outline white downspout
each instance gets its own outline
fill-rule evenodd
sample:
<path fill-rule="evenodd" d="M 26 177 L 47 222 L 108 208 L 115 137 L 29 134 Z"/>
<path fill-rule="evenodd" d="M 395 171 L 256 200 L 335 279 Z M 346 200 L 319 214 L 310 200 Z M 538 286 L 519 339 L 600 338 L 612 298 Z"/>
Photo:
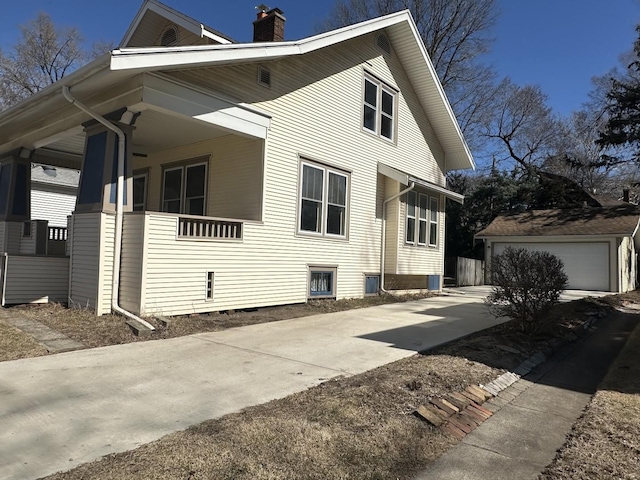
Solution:
<path fill-rule="evenodd" d="M 117 193 L 116 198 L 116 220 L 114 244 L 114 264 L 112 280 L 112 299 L 111 306 L 113 311 L 139 322 L 151 330 L 155 330 L 155 327 L 149 323 L 119 306 L 119 289 L 122 242 L 123 219 L 124 187 L 125 142 L 126 138 L 123 131 L 100 115 L 91 110 L 71 95 L 70 90 L 68 86 L 63 86 L 62 92 L 65 99 L 82 111 L 86 113 L 110 130 L 114 132 L 118 137 Z"/>
<path fill-rule="evenodd" d="M 385 261 L 386 235 L 386 214 L 387 204 L 415 188 L 415 183 L 411 182 L 408 188 L 398 193 L 383 201 L 382 220 L 381 258 L 380 271 L 380 291 L 384 293 L 389 293 L 384 287 L 385 271 L 384 273 Z"/>

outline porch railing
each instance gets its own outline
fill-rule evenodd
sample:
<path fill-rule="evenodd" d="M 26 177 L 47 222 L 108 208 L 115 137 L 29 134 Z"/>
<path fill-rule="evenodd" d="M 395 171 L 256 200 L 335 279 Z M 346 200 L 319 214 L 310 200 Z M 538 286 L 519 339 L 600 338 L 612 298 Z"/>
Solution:
<path fill-rule="evenodd" d="M 56 227 L 48 226 L 48 240 L 58 240 L 65 241 L 67 240 L 68 230 L 66 227 Z"/>
<path fill-rule="evenodd" d="M 209 217 L 181 216 L 178 219 L 178 238 L 183 239 L 243 241 L 243 222 L 226 219 L 217 219 Z"/>

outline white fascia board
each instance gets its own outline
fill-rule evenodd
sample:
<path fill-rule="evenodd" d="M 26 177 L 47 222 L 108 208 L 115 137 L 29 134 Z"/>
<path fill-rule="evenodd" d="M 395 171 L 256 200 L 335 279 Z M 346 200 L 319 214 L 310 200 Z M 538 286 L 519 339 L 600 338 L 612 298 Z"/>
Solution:
<path fill-rule="evenodd" d="M 206 28 L 202 23 L 200 26 L 201 31 L 200 36 L 209 38 L 221 44 L 231 44 L 232 42 L 228 40 L 227 39 L 215 34 L 206 29 Z"/>
<path fill-rule="evenodd" d="M 119 45 L 121 47 L 128 43 L 144 17 L 146 11 L 151 11 L 165 18 L 170 22 L 198 36 L 203 37 L 204 26 L 189 17 L 162 4 L 153 0 L 146 0 L 139 10 L 124 36 Z M 231 43 L 220 37 L 221 43 Z"/>
<path fill-rule="evenodd" d="M 168 81 L 153 77 L 146 78 L 143 90 L 143 101 L 150 109 L 186 116 L 218 126 L 226 129 L 253 137 L 265 139 L 270 125 L 270 118 L 240 105 L 231 103 Z"/>
<path fill-rule="evenodd" d="M 386 165 L 382 163 L 378 162 L 377 167 L 377 172 L 396 181 L 403 185 L 409 185 L 409 175 L 394 168 Z"/>
<path fill-rule="evenodd" d="M 208 64 L 225 63 L 239 63 L 252 60 L 266 60 L 283 57 L 304 54 L 404 22 L 413 23 L 408 10 L 328 32 L 297 41 L 195 46 L 168 47 L 162 48 L 126 48 L 112 51 L 111 70 L 138 69 L 152 69 L 173 68 L 181 66 L 195 67 Z"/>

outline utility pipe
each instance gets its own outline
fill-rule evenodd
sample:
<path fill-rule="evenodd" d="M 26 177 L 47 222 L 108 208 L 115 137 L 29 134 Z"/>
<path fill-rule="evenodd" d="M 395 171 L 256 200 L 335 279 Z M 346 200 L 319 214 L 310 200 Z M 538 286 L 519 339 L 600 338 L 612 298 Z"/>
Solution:
<path fill-rule="evenodd" d="M 71 95 L 69 87 L 65 85 L 62 90 L 64 98 L 79 109 L 89 115 L 108 129 L 114 132 L 118 137 L 118 150 L 116 210 L 116 219 L 114 249 L 114 263 L 112 281 L 112 299 L 111 306 L 112 310 L 138 322 L 139 322 L 151 330 L 155 330 L 154 326 L 130 312 L 122 308 L 119 304 L 119 293 L 120 269 L 122 246 L 123 215 L 124 195 L 124 183 L 125 145 L 126 137 L 123 131 L 102 116 L 87 107 Z"/>
<path fill-rule="evenodd" d="M 387 204 L 415 188 L 415 183 L 411 182 L 408 188 L 407 188 L 385 200 L 384 200 L 383 204 L 382 217 L 382 228 L 381 251 L 380 278 L 380 291 L 384 293 L 390 293 L 384 288 L 385 268 L 385 259 L 386 237 L 386 214 Z"/>

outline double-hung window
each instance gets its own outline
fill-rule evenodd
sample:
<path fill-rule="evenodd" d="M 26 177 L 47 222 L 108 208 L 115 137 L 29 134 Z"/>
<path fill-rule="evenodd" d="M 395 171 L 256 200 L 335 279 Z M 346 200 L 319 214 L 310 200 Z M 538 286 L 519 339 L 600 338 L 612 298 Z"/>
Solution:
<path fill-rule="evenodd" d="M 348 187 L 349 183 L 348 174 L 320 165 L 302 162 L 301 167 L 300 208 L 298 228 L 300 232 L 345 238 L 347 234 L 348 200 Z"/>
<path fill-rule="evenodd" d="M 163 172 L 163 182 L 162 211 L 172 213 L 177 213 L 205 216 L 205 209 L 207 174 L 207 164 L 204 162 L 165 168 Z"/>
<path fill-rule="evenodd" d="M 363 129 L 391 141 L 395 140 L 396 95 L 396 91 L 386 85 L 373 77 L 366 76 L 364 80 Z"/>
<path fill-rule="evenodd" d="M 406 197 L 406 217 L 405 236 L 406 243 L 415 245 L 437 247 L 438 233 L 438 199 L 424 194 L 420 194 L 414 191 L 409 191 Z"/>

